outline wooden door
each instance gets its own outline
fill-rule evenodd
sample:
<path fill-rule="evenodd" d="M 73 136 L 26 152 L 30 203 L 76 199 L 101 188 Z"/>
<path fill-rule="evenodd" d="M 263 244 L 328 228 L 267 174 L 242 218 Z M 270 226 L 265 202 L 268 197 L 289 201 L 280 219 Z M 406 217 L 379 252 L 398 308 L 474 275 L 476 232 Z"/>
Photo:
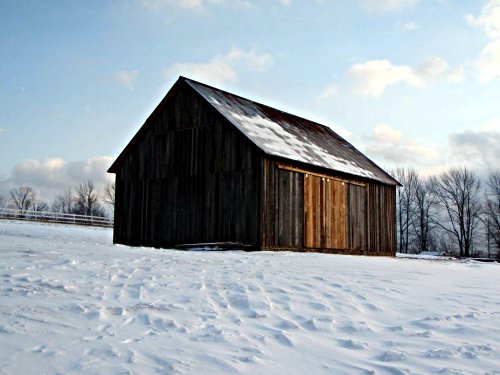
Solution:
<path fill-rule="evenodd" d="M 325 247 L 335 249 L 344 249 L 346 245 L 346 188 L 348 185 L 343 182 L 329 179 L 325 179 L 325 207 L 326 215 L 325 226 L 326 240 Z"/>
<path fill-rule="evenodd" d="M 346 249 L 346 184 L 339 181 L 323 177 L 306 174 L 304 180 L 304 220 L 305 224 L 304 237 L 304 246 L 310 248 Z"/>
<path fill-rule="evenodd" d="M 277 199 L 278 203 L 278 218 L 277 222 L 278 228 L 278 245 L 281 247 L 292 247 L 301 248 L 303 245 L 303 184 L 304 178 L 302 173 L 285 170 L 279 170 L 277 174 L 278 180 L 278 195 Z"/>
<path fill-rule="evenodd" d="M 366 188 L 363 186 L 349 184 L 348 188 L 347 197 L 347 248 L 353 250 L 366 250 L 367 246 L 366 207 Z"/>

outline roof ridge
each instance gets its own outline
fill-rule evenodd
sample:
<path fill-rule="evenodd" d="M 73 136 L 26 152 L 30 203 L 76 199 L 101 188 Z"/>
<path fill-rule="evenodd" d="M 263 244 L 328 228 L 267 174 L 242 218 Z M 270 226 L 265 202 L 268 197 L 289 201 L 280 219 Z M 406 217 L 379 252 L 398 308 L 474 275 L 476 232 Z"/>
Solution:
<path fill-rule="evenodd" d="M 330 127 L 330 126 L 322 124 L 313 120 L 279 109 L 263 103 L 259 102 L 225 90 L 219 88 L 184 76 L 178 76 L 183 80 L 192 82 L 199 85 L 207 87 L 207 88 L 221 92 L 225 94 L 228 94 L 236 98 L 242 99 L 247 101 L 269 109 L 280 112 L 288 116 L 291 116 L 301 120 L 304 120 L 315 124 L 330 130 L 334 132 L 338 136 L 344 140 L 349 143 L 345 138 L 341 136 Z"/>

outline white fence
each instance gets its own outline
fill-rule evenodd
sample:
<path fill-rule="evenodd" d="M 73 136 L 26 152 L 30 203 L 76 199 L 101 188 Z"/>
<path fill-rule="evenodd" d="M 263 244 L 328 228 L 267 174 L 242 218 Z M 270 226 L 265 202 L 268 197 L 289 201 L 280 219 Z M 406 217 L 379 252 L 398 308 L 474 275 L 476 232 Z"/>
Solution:
<path fill-rule="evenodd" d="M 66 214 L 53 212 L 41 211 L 24 210 L 4 208 L 0 208 L 0 219 L 36 221 L 82 225 L 106 227 L 113 227 L 113 219 L 102 217 L 91 216 L 71 214 Z"/>

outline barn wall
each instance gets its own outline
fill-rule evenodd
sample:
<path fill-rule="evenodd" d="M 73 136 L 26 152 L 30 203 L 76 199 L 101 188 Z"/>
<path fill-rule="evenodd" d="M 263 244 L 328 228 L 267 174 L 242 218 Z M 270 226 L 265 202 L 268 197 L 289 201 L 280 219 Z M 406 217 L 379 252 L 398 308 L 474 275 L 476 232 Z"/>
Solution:
<path fill-rule="evenodd" d="M 267 159 L 263 160 L 262 182 L 263 180 L 262 194 L 262 247 L 266 249 L 281 248 L 285 249 L 298 250 L 303 249 L 303 226 L 304 198 L 303 194 L 304 180 L 304 175 L 301 173 L 297 173 L 280 169 L 276 167 L 274 162 Z"/>
<path fill-rule="evenodd" d="M 353 180 L 333 175 L 321 175 L 313 172 L 307 173 L 291 166 L 284 168 L 274 161 L 265 159 L 263 166 L 262 248 L 274 250 L 319 251 L 353 254 L 394 255 L 396 246 L 395 235 L 395 187 L 373 182 Z"/>
<path fill-rule="evenodd" d="M 260 239 L 260 184 L 261 156 L 257 149 L 208 104 L 200 99 L 186 84 L 182 85 L 147 127 L 146 131 L 118 169 L 116 179 L 115 242 L 124 244 L 168 247 L 181 243 L 215 242 L 222 241 L 242 241 L 246 243 L 258 243 Z"/>

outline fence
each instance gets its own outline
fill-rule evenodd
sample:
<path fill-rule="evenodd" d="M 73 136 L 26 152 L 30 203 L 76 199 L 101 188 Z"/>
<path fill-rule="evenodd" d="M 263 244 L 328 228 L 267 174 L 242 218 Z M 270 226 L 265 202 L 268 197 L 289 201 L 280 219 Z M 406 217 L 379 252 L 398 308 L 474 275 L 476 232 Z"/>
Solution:
<path fill-rule="evenodd" d="M 36 221 L 81 225 L 105 227 L 113 227 L 113 219 L 102 217 L 72 214 L 66 214 L 53 212 L 12 209 L 6 208 L 0 208 L 0 219 L 2 219 Z"/>

